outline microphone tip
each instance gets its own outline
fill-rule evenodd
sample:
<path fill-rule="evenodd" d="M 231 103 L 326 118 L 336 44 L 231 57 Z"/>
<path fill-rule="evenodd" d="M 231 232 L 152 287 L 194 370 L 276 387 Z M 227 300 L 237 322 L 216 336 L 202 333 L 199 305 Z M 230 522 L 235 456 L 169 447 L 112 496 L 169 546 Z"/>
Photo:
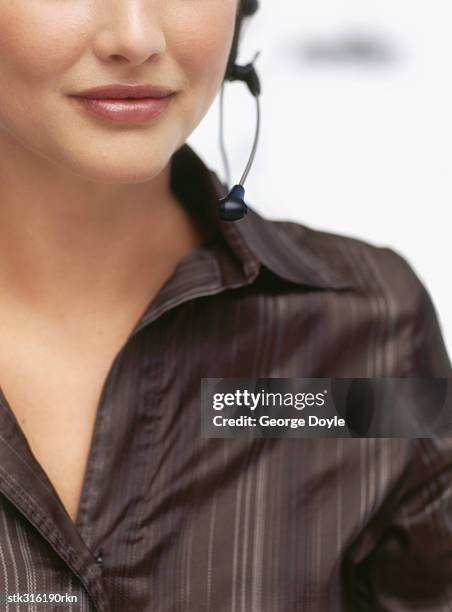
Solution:
<path fill-rule="evenodd" d="M 248 208 L 244 200 L 245 191 L 242 185 L 235 185 L 226 197 L 219 199 L 219 208 L 220 218 L 224 221 L 236 221 L 244 217 L 248 213 Z"/>

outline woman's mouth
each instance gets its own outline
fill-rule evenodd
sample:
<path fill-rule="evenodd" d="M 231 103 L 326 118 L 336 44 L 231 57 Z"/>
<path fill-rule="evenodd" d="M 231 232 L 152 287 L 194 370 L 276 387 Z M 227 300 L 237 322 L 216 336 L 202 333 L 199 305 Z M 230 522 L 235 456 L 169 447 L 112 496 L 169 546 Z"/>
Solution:
<path fill-rule="evenodd" d="M 72 96 L 85 110 L 94 115 L 110 122 L 117 123 L 139 124 L 149 121 L 159 116 L 167 109 L 175 95 L 174 93 L 166 96 L 155 98 L 150 97 L 136 98 L 92 98 L 81 96 Z"/>
<path fill-rule="evenodd" d="M 157 87 L 149 85 L 127 85 L 118 84 L 92 88 L 71 96 L 88 112 L 101 118 L 114 123 L 142 123 L 154 119 L 163 113 L 168 107 L 176 92 L 167 88 Z"/>

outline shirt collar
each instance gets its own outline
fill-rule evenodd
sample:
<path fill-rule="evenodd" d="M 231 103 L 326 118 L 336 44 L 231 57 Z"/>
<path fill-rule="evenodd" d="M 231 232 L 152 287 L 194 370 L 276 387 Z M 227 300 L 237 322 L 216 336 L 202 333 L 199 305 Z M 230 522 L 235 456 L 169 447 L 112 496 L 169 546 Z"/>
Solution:
<path fill-rule="evenodd" d="M 323 255 L 315 247 L 315 236 L 319 247 L 319 234 L 300 224 L 286 221 L 276 221 L 265 218 L 248 205 L 248 214 L 242 219 L 235 222 L 222 221 L 219 216 L 218 200 L 226 195 L 228 190 L 215 173 L 209 169 L 189 145 L 185 143 L 173 156 L 171 179 L 173 191 L 201 224 L 211 228 L 213 223 L 241 265 L 241 270 L 249 283 L 257 277 L 262 265 L 280 278 L 297 284 L 319 288 L 336 289 L 349 288 L 355 286 L 353 280 L 346 268 L 341 267 L 337 252 L 333 252 L 335 238 L 333 234 L 322 233 L 323 239 L 320 249 Z"/>

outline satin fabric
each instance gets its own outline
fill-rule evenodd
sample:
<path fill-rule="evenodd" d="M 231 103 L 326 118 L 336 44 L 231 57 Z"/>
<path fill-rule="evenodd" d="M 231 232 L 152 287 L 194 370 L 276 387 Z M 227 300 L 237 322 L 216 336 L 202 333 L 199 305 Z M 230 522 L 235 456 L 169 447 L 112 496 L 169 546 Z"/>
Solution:
<path fill-rule="evenodd" d="M 394 250 L 284 220 L 269 220 L 252 209 L 239 223 L 220 222 L 216 204 L 227 188 L 187 144 L 173 156 L 171 180 L 175 195 L 200 224 L 217 228 L 214 237 L 185 257 L 143 313 L 111 365 L 98 406 L 78 514 L 73 524 L 43 468 L 37 462 L 3 392 L 0 396 L 0 593 L 67 593 L 77 597 L 77 602 L 41 607 L 21 603 L 20 610 L 76 610 L 106 612 L 304 612 L 377 610 L 438 612 L 452 609 L 452 522 L 450 501 L 452 490 L 452 441 L 420 439 L 209 439 L 200 437 L 200 390 L 202 377 L 449 377 L 452 370 L 431 296 L 405 258 Z"/>

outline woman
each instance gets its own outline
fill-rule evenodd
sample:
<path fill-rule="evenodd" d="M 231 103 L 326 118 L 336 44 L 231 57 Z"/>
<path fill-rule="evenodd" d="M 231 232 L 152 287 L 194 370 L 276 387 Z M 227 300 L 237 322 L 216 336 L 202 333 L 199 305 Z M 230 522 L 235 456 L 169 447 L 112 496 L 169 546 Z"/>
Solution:
<path fill-rule="evenodd" d="M 268 220 L 251 210 L 237 223 L 220 220 L 217 203 L 227 189 L 185 143 L 212 103 L 235 56 L 242 17 L 253 13 L 253 5 L 232 0 L 121 0 L 0 2 L 0 152 L 1 156 L 0 327 L 0 588 L 10 609 L 36 609 L 38 596 L 46 610 L 153 611 L 280 611 L 444 609 L 449 596 L 451 531 L 441 499 L 450 493 L 451 445 L 445 442 L 357 439 L 207 439 L 200 436 L 199 406 L 201 378 L 449 376 L 451 368 L 431 298 L 405 260 L 394 251 L 290 222 Z M 127 95 L 146 97 L 145 101 L 117 101 Z"/>

